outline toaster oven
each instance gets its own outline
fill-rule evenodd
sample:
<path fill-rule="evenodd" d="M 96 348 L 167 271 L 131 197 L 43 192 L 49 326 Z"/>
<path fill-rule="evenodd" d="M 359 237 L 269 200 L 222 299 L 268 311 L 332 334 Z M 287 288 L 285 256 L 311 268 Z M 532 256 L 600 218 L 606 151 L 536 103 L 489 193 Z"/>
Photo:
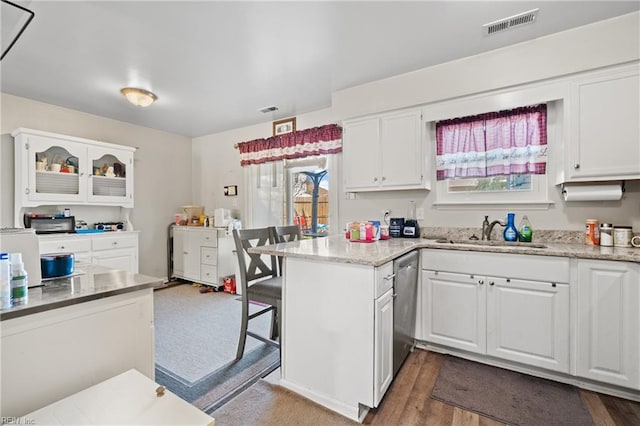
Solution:
<path fill-rule="evenodd" d="M 24 215 L 24 222 L 25 228 L 30 228 L 34 229 L 36 234 L 61 233 L 75 233 L 75 220 L 74 216 L 63 217 L 53 216 L 40 216 Z"/>

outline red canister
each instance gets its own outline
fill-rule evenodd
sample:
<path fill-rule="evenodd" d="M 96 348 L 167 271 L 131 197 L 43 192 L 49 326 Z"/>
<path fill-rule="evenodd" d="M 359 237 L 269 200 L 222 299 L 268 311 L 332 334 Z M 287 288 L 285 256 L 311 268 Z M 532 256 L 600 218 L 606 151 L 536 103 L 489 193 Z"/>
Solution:
<path fill-rule="evenodd" d="M 590 245 L 600 245 L 600 239 L 599 224 L 598 220 L 594 219 L 586 219 L 585 234 L 585 244 Z"/>

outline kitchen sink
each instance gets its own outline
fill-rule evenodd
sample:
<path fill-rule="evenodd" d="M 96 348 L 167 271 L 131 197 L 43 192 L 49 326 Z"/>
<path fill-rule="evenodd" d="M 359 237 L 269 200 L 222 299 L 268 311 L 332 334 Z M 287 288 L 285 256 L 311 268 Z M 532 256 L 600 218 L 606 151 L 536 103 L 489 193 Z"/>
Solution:
<path fill-rule="evenodd" d="M 536 243 L 522 242 L 511 242 L 495 240 L 496 241 L 486 240 L 481 240 L 447 239 L 438 239 L 434 241 L 437 243 L 457 245 L 491 246 L 508 247 L 546 248 L 547 246 L 543 244 Z"/>

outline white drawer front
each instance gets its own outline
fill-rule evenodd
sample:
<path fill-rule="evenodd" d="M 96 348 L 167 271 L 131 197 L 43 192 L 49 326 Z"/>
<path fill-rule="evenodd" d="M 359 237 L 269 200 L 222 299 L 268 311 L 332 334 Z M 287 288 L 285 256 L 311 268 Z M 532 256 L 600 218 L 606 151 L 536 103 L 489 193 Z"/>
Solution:
<path fill-rule="evenodd" d="M 200 281 L 204 283 L 213 284 L 217 284 L 217 269 L 215 266 L 205 265 L 201 265 L 201 274 Z"/>
<path fill-rule="evenodd" d="M 375 274 L 376 288 L 376 292 L 375 296 L 376 298 L 382 295 L 388 290 L 393 287 L 393 262 L 389 262 L 375 269 Z"/>
<path fill-rule="evenodd" d="M 75 253 L 80 252 L 89 252 L 91 249 L 91 241 L 88 239 L 75 239 L 72 237 L 62 239 L 57 239 L 49 241 L 47 240 L 40 240 L 39 245 L 40 253 L 42 254 L 62 252 L 71 252 Z"/>
<path fill-rule="evenodd" d="M 201 263 L 205 265 L 209 265 L 216 266 L 217 264 L 217 250 L 216 248 L 206 247 L 201 247 Z"/>
<path fill-rule="evenodd" d="M 136 247 L 137 243 L 137 239 L 133 236 L 111 236 L 107 237 L 93 238 L 92 241 L 92 246 L 93 250 L 108 250 L 121 248 Z"/>
<path fill-rule="evenodd" d="M 198 233 L 198 237 L 200 246 L 213 247 L 217 247 L 217 232 L 214 230 L 203 230 Z"/>

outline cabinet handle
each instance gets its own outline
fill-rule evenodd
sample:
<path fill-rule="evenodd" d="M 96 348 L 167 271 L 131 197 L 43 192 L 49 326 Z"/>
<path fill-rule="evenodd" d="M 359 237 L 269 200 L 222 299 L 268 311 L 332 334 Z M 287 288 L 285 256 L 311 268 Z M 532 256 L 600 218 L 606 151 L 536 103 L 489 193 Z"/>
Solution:
<path fill-rule="evenodd" d="M 492 281 L 490 281 L 489 284 L 491 286 L 493 286 L 495 283 Z"/>
<path fill-rule="evenodd" d="M 573 167 L 574 167 L 575 170 L 578 170 L 580 168 L 580 164 L 579 163 L 575 163 Z"/>
<path fill-rule="evenodd" d="M 481 286 L 482 284 L 483 286 L 484 282 L 483 280 L 479 280 L 478 282 Z"/>
<path fill-rule="evenodd" d="M 395 273 L 384 277 L 383 279 L 385 280 L 389 280 L 393 279 L 396 275 Z"/>

